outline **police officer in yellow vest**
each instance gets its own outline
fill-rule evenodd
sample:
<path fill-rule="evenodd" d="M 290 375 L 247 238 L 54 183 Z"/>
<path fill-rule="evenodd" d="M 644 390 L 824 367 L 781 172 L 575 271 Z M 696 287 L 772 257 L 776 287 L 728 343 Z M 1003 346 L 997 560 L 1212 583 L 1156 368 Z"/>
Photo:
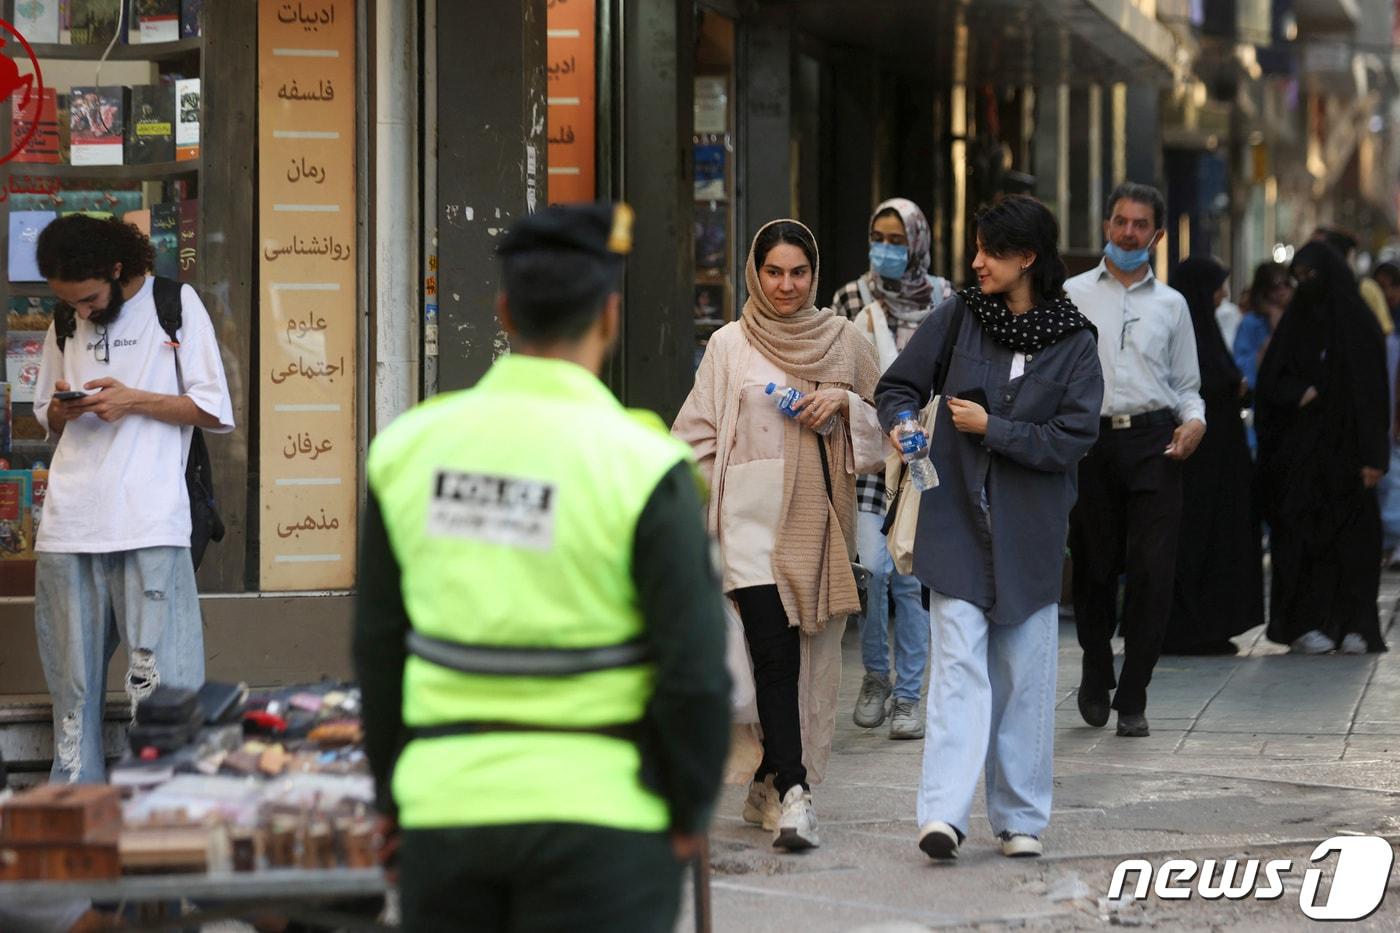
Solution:
<path fill-rule="evenodd" d="M 625 410 L 597 378 L 620 330 L 619 277 L 631 240 L 631 211 L 623 204 L 550 208 L 518 221 L 499 245 L 504 284 L 495 311 L 513 346 L 473 389 L 442 395 L 400 417 L 372 443 L 368 459 L 369 497 L 363 529 L 354 653 L 363 692 L 367 750 L 397 858 L 405 930 L 671 931 L 678 910 L 681 864 L 697 851 L 718 793 L 729 736 L 729 681 L 724 658 L 724 624 L 689 447 L 673 440 L 655 414 Z"/>

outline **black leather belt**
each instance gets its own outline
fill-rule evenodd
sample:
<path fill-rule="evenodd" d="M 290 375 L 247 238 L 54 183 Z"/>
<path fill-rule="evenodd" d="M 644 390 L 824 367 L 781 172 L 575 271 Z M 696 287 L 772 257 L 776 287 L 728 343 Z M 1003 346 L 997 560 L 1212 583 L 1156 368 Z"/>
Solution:
<path fill-rule="evenodd" d="M 1173 411 L 1165 409 L 1134 415 L 1118 415 L 1100 418 L 1100 431 L 1122 430 L 1132 428 L 1153 427 L 1176 424 L 1176 417 Z"/>

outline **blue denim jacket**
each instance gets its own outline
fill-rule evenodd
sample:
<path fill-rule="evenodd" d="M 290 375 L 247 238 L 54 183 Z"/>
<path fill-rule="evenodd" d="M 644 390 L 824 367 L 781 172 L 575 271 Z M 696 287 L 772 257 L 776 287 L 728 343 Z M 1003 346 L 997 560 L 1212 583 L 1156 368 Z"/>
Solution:
<path fill-rule="evenodd" d="M 945 395 L 962 395 L 978 387 L 987 394 L 989 421 L 985 437 L 960 433 L 945 406 L 939 408 L 932 443 L 932 455 L 941 484 L 922 494 L 914 554 L 914 574 L 933 591 L 975 604 L 996 623 L 1015 624 L 1059 599 L 1069 512 L 1077 497 L 1077 464 L 1097 440 L 1104 382 L 1092 331 L 1080 330 L 1026 357 L 1024 375 L 1009 379 L 1013 352 L 989 339 L 970 310 L 964 314 L 944 386 Z M 879 382 L 875 397 L 882 425 L 892 429 L 898 412 L 925 406 L 939 380 L 938 366 L 959 296 L 935 308 Z"/>

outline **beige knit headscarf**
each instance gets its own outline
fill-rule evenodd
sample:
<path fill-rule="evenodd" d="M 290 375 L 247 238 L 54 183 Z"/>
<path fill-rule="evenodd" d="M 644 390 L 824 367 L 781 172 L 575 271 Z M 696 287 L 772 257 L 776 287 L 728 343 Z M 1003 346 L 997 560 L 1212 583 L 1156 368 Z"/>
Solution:
<path fill-rule="evenodd" d="M 848 469 L 850 449 L 847 419 L 841 419 L 837 428 L 825 438 L 789 419 L 784 434 L 784 483 L 781 515 L 772 562 L 774 576 L 789 622 L 810 634 L 821 631 L 829 621 L 859 612 L 859 596 L 849 564 L 855 549 L 856 512 L 854 475 Z M 796 221 L 778 220 L 764 226 L 754 238 L 746 268 L 747 292 L 741 325 L 750 344 L 788 376 L 792 386 L 804 392 L 830 387 L 850 390 L 869 402 L 881 372 L 875 350 L 843 315 L 813 306 L 818 284 L 818 261 L 813 262 L 811 288 L 803 307 L 791 315 L 780 315 L 763 292 L 754 249 L 766 228 L 782 223 L 797 225 L 815 252 L 815 241 L 808 229 Z M 830 498 L 824 480 L 818 443 L 825 443 L 831 483 Z"/>

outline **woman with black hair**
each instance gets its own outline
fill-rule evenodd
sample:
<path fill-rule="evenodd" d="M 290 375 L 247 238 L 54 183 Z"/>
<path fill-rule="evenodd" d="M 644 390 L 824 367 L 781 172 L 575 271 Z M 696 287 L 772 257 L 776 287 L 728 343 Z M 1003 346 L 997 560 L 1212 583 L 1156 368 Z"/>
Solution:
<path fill-rule="evenodd" d="M 1228 270 L 1212 258 L 1190 257 L 1179 264 L 1171 284 L 1186 298 L 1192 319 L 1209 431 L 1182 469 L 1183 497 L 1172 613 L 1163 644 L 1163 654 L 1230 655 L 1238 651 L 1230 638 L 1263 623 L 1263 588 L 1260 528 L 1252 505 L 1252 465 L 1241 414 L 1249 389 L 1217 327 L 1215 312 L 1225 295 Z"/>
<path fill-rule="evenodd" d="M 931 591 L 931 652 L 923 774 L 917 809 L 921 850 L 934 859 L 954 858 L 968 829 L 977 779 L 985 761 L 988 818 L 1006 856 L 1039 856 L 1051 806 L 1059 599 L 1069 512 L 1076 498 L 1077 465 L 1097 439 L 1103 384 L 1093 327 L 1064 295 L 1065 268 L 1058 251 L 1058 222 L 1041 203 L 1024 195 L 1005 197 L 977 217 L 976 285 L 935 308 L 875 390 L 882 426 L 892 430 L 901 412 L 919 410 L 941 393 L 931 448 L 941 483 L 921 495 L 914 553 L 914 572 Z"/>
<path fill-rule="evenodd" d="M 851 563 L 856 547 L 855 477 L 882 464 L 886 445 L 871 402 L 879 372 L 876 352 L 850 321 L 829 309 L 816 309 L 819 255 L 809 229 L 787 219 L 765 225 L 756 235 L 746 268 L 747 297 L 741 320 L 719 329 L 708 343 L 692 389 L 673 426 L 673 434 L 691 444 L 710 491 L 708 526 L 721 545 L 723 590 L 737 606 L 752 664 L 761 737 L 751 726 L 738 729 L 731 754 L 732 779 L 751 781 L 743 819 L 775 832 L 773 845 L 792 850 L 819 844 L 809 785 L 822 779 L 834 732 L 841 663 L 840 644 L 847 617 L 861 609 Z M 803 391 L 795 419 L 778 410 L 778 385 Z"/>
<path fill-rule="evenodd" d="M 1264 519 L 1269 523 L 1272 576 L 1268 637 L 1300 654 L 1324 654 L 1335 649 L 1347 654 L 1385 651 L 1377 610 L 1382 534 L 1376 488 L 1389 463 L 1389 405 L 1384 344 L 1380 328 L 1343 257 L 1325 243 L 1313 242 L 1298 250 L 1292 267 L 1298 290 L 1264 354 L 1257 385 L 1256 424 L 1259 441 L 1259 493 Z"/>

